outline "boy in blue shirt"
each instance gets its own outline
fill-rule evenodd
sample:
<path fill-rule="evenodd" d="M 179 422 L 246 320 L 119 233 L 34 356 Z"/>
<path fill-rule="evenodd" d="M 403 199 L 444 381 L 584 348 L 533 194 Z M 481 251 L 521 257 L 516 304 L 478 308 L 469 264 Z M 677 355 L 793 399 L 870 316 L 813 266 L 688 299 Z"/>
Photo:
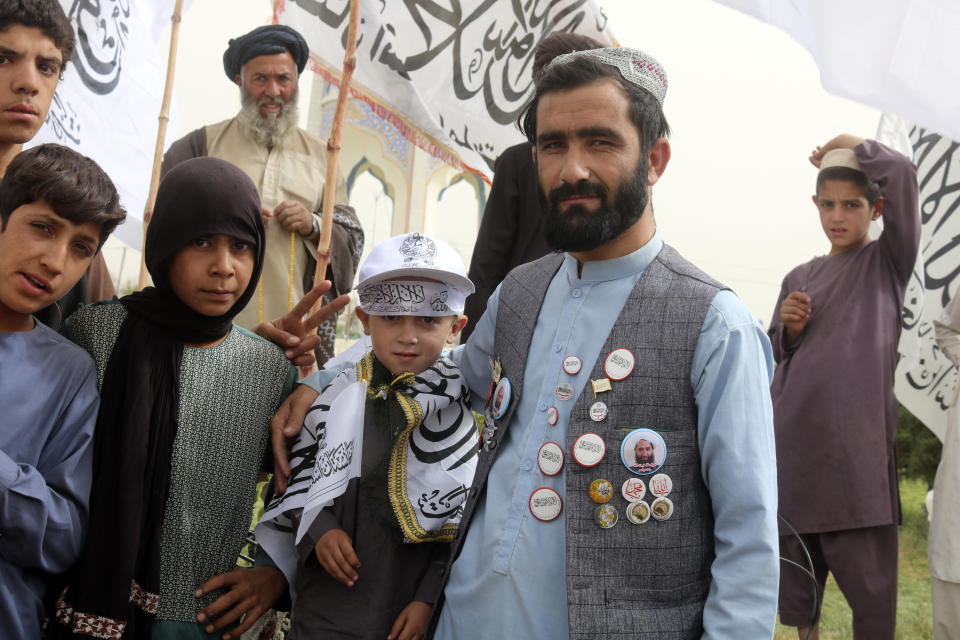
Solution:
<path fill-rule="evenodd" d="M 78 556 L 83 539 L 91 481 L 92 437 L 99 402 L 93 361 L 84 351 L 33 318 L 32 314 L 61 298 L 81 278 L 108 235 L 126 217 L 112 182 L 92 160 L 60 145 L 42 145 L 15 156 L 0 184 L 0 409 L 5 417 L 0 422 L 0 629 L 16 638 L 39 638 L 46 584 L 50 575 L 65 571 Z"/>

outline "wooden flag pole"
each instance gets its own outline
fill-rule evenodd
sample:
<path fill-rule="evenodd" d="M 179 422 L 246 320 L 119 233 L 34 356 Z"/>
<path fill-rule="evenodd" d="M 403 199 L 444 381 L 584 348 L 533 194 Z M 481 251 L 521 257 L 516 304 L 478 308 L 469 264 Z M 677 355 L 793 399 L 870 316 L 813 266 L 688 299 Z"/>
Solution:
<path fill-rule="evenodd" d="M 160 114 L 158 118 L 158 131 L 151 180 L 148 197 L 143 214 L 143 240 L 138 289 L 146 287 L 149 281 L 149 276 L 145 263 L 146 234 L 155 203 L 160 177 L 160 173 L 166 128 L 169 118 L 169 107 L 171 99 L 177 53 L 179 32 L 183 0 L 176 0 L 174 9 L 171 18 L 171 32 L 166 79 Z"/>
<path fill-rule="evenodd" d="M 322 213 L 321 235 L 318 243 L 317 256 L 317 265 L 314 278 L 314 287 L 324 280 L 329 262 L 334 203 L 336 193 L 337 175 L 342 131 L 351 81 L 356 64 L 356 48 L 359 19 L 359 0 L 350 0 L 350 19 L 343 68 L 334 118 L 330 136 L 327 143 L 328 154 Z M 322 297 L 314 306 L 312 311 L 316 311 L 322 304 Z"/>

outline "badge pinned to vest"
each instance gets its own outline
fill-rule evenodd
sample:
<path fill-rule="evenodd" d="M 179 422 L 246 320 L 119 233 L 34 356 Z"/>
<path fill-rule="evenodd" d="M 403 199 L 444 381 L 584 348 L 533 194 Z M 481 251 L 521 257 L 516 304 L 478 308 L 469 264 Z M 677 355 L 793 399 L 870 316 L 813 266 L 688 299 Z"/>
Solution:
<path fill-rule="evenodd" d="M 512 399 L 512 387 L 509 379 L 502 375 L 502 365 L 499 357 L 495 360 L 490 358 L 492 383 L 484 403 L 484 422 L 481 432 L 483 449 L 488 452 L 492 447 L 496 432 L 499 426 L 499 421 L 506 413 Z"/>
<path fill-rule="evenodd" d="M 660 469 L 667 457 L 667 448 L 662 436 L 653 430 L 645 428 L 639 428 L 628 433 L 621 445 L 621 459 L 624 466 L 634 474 L 645 475 L 654 473 Z"/>

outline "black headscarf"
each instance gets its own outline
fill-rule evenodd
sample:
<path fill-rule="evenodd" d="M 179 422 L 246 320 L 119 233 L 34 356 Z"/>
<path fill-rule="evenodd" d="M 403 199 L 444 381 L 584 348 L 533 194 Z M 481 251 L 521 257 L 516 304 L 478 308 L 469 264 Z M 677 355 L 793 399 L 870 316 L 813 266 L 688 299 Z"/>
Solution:
<path fill-rule="evenodd" d="M 223 64 L 226 75 L 233 82 L 246 62 L 257 56 L 279 54 L 289 51 L 297 67 L 298 74 L 303 73 L 309 54 L 309 49 L 306 42 L 299 32 L 285 25 L 264 25 L 244 35 L 229 41 L 228 46 L 223 55 Z"/>
<path fill-rule="evenodd" d="M 211 342 L 228 335 L 233 317 L 246 305 L 256 288 L 262 266 L 265 247 L 259 196 L 250 178 L 234 165 L 214 157 L 187 160 L 170 171 L 161 183 L 146 239 L 145 262 L 156 285 L 120 299 L 127 311 L 105 371 L 94 443 L 94 478 L 91 496 L 89 526 L 84 550 L 58 606 L 53 638 L 72 637 L 86 619 L 109 620 L 124 624 L 123 638 L 150 638 L 159 592 L 160 537 L 170 478 L 170 461 L 179 410 L 179 375 L 184 343 Z M 213 318 L 196 312 L 176 297 L 169 283 L 169 265 L 176 253 L 199 237 L 222 233 L 253 244 L 257 259 L 248 287 L 227 313 Z"/>

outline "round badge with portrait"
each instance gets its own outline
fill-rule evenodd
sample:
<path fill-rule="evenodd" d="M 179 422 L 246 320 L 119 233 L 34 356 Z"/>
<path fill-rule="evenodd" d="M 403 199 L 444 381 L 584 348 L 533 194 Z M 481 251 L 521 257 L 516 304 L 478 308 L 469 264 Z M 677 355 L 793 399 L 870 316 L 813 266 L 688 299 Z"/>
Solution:
<path fill-rule="evenodd" d="M 493 398 L 491 408 L 491 414 L 494 419 L 500 419 L 505 413 L 509 405 L 511 393 L 511 386 L 508 379 L 504 376 L 497 385 L 493 393 Z"/>
<path fill-rule="evenodd" d="M 626 468 L 637 475 L 646 475 L 654 473 L 660 469 L 666 459 L 667 453 L 665 442 L 657 432 L 646 428 L 632 430 L 624 439 L 621 446 L 621 460 Z"/>

